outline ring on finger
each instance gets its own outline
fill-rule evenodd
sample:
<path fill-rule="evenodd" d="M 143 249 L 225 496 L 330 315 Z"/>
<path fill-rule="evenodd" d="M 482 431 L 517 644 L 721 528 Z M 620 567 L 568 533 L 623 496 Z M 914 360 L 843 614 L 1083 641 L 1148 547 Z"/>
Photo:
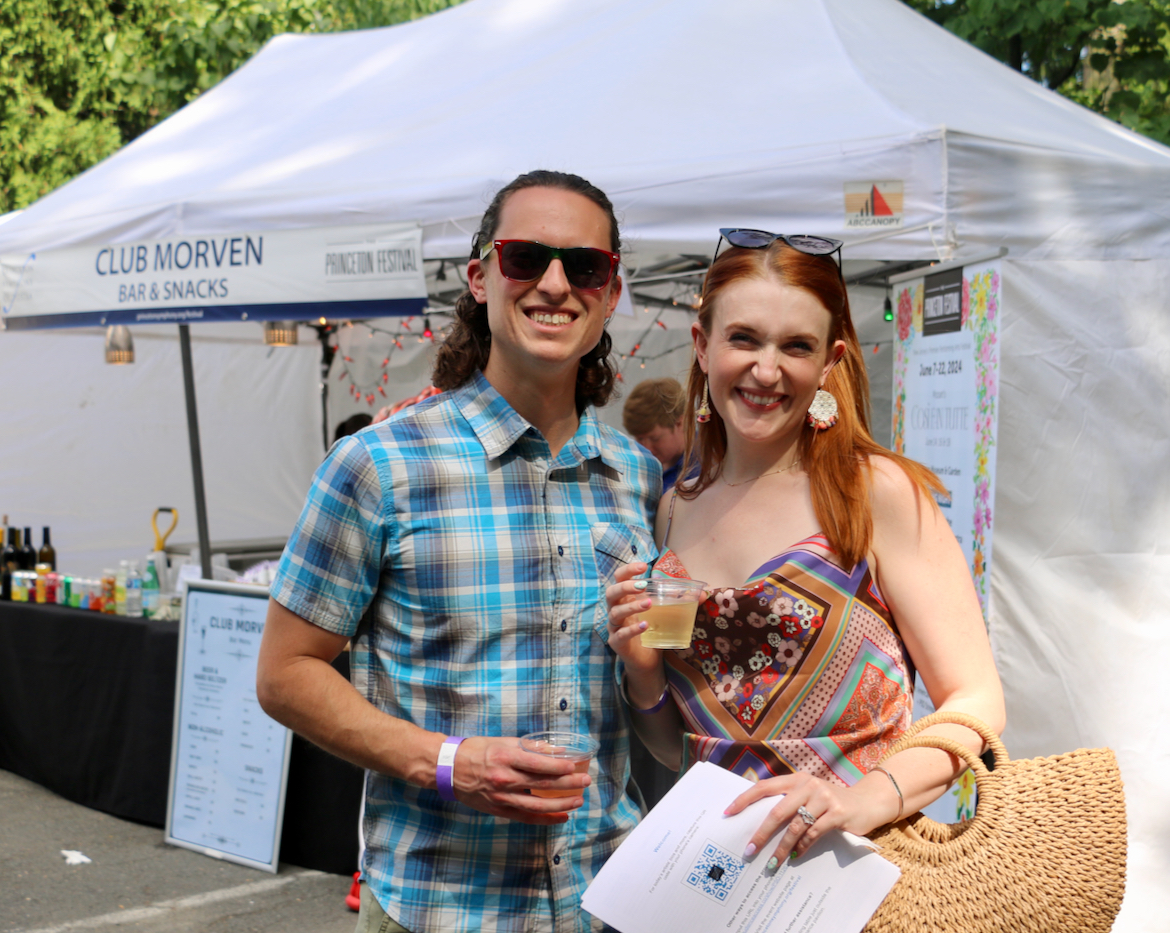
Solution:
<path fill-rule="evenodd" d="M 812 814 L 806 807 L 802 805 L 798 808 L 797 813 L 806 826 L 812 826 L 817 821 L 817 817 Z"/>

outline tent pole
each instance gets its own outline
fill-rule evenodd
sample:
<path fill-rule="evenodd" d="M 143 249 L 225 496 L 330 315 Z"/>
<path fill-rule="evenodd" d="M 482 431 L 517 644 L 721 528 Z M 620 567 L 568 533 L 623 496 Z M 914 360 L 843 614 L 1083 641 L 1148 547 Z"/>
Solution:
<path fill-rule="evenodd" d="M 328 383 L 327 379 L 328 371 L 327 367 L 322 367 L 323 372 L 320 391 L 322 411 L 322 429 L 323 449 L 327 452 L 329 448 L 328 419 Z"/>
<path fill-rule="evenodd" d="M 311 324 L 317 334 L 321 347 L 320 370 L 321 377 L 320 390 L 322 412 L 322 430 L 323 450 L 328 451 L 331 445 L 330 441 L 328 420 L 329 376 L 332 360 L 335 354 L 335 349 L 330 343 L 330 338 L 333 328 L 321 319 L 321 323 Z"/>
<path fill-rule="evenodd" d="M 211 558 L 200 441 L 197 414 L 189 326 L 184 323 L 179 325 L 180 344 L 188 425 L 200 557 L 202 579 L 212 580 Z"/>

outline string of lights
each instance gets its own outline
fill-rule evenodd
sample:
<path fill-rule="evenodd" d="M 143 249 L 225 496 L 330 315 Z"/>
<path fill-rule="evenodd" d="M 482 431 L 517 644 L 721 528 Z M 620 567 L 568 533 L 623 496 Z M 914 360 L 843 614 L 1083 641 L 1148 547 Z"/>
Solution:
<path fill-rule="evenodd" d="M 388 370 L 395 353 L 405 349 L 403 340 L 414 336 L 418 343 L 441 341 L 450 327 L 450 320 L 443 321 L 437 330 L 432 328 L 431 317 L 448 318 L 450 313 L 443 311 L 432 311 L 424 317 L 420 325 L 415 316 L 401 319 L 396 330 L 368 320 L 348 321 L 335 327 L 364 327 L 371 339 L 377 334 L 389 337 L 393 344 L 381 362 L 378 373 L 372 382 L 356 378 L 350 366 L 355 362 L 352 356 L 343 354 L 342 359 L 345 364 L 338 375 L 338 381 L 348 381 L 348 392 L 355 400 L 364 401 L 371 407 L 380 399 L 390 400 L 383 386 L 391 379 Z M 694 311 L 697 306 L 697 295 L 693 301 L 673 299 L 653 299 L 653 303 L 659 305 L 657 312 L 626 353 L 619 353 L 620 363 L 637 362 L 643 370 L 647 363 L 663 359 L 691 346 L 690 338 L 654 353 L 643 352 L 642 345 L 656 327 L 669 331 L 669 327 L 662 318 L 667 310 Z M 884 346 L 892 346 L 895 341 L 891 339 L 863 343 L 874 354 L 878 354 Z M 624 381 L 622 371 L 625 367 L 619 364 L 617 379 Z M 643 309 L 644 313 L 652 313 L 651 307 L 647 303 Z M 335 344 L 332 349 L 339 353 L 339 345 Z"/>
<path fill-rule="evenodd" d="M 364 401 L 372 408 L 379 398 L 390 400 L 383 386 L 391 380 L 388 368 L 396 352 L 404 350 L 404 339 L 415 337 L 418 343 L 441 340 L 450 326 L 449 322 L 443 322 L 437 331 L 432 328 L 431 316 L 446 317 L 446 312 L 433 312 L 424 316 L 421 323 L 413 316 L 401 319 L 397 328 L 392 329 L 368 320 L 349 321 L 345 323 L 346 328 L 363 327 L 368 331 L 367 338 L 372 339 L 377 334 L 389 337 L 393 344 L 388 350 L 373 381 L 358 380 L 351 368 L 355 361 L 352 355 L 342 355 L 341 359 L 345 364 L 338 375 L 338 381 L 348 381 L 348 392 L 356 401 Z M 340 344 L 334 344 L 333 350 L 340 353 Z"/>
<path fill-rule="evenodd" d="M 646 338 L 653 330 L 655 326 L 661 327 L 662 329 L 667 330 L 667 326 L 661 319 L 666 307 L 660 309 L 658 313 L 651 322 L 649 326 L 645 329 L 628 352 L 620 354 L 621 361 L 634 358 L 637 354 Z M 647 306 L 644 310 L 649 313 L 650 309 Z"/>
<path fill-rule="evenodd" d="M 629 360 L 637 360 L 643 370 L 646 363 L 666 357 L 690 345 L 690 340 L 654 354 L 642 353 L 642 345 L 656 326 L 666 330 L 670 329 L 662 319 L 667 310 L 688 312 L 687 328 L 689 332 L 690 314 L 698 309 L 701 298 L 685 285 L 687 296 L 680 298 L 675 296 L 664 298 L 646 295 L 633 295 L 644 304 L 643 313 L 651 313 L 651 305 L 658 305 L 658 310 L 651 322 L 636 340 L 629 351 L 618 354 L 623 363 Z"/>

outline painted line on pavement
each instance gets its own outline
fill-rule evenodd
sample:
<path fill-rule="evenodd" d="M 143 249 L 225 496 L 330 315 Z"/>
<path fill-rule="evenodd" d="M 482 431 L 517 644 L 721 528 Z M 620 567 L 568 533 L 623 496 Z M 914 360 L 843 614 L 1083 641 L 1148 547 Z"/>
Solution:
<path fill-rule="evenodd" d="M 195 895 L 164 901 L 145 907 L 127 909 L 99 916 L 72 921 L 49 927 L 14 930 L 10 933 L 65 933 L 69 931 L 98 928 L 110 925 L 131 923 L 153 918 L 180 910 L 200 907 L 228 900 L 260 894 L 282 887 L 291 882 L 306 878 L 320 876 L 325 872 L 313 870 L 305 870 L 296 873 Z"/>

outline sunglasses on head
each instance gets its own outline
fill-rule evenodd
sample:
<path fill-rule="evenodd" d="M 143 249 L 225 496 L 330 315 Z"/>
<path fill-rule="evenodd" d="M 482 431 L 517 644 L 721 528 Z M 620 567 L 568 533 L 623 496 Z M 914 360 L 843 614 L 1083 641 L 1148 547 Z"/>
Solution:
<path fill-rule="evenodd" d="M 497 252 L 501 274 L 509 280 L 525 283 L 540 279 L 554 258 L 560 260 L 567 280 L 575 288 L 586 290 L 597 290 L 605 287 L 610 281 L 620 261 L 620 255 L 601 249 L 584 247 L 556 248 L 532 241 L 522 240 L 493 240 L 481 249 L 480 260 L 486 259 L 493 248 Z"/>
<path fill-rule="evenodd" d="M 837 266 L 839 274 L 843 277 L 840 259 L 840 251 L 843 246 L 843 241 L 814 235 L 792 235 L 778 234 L 756 229 L 744 228 L 720 228 L 720 241 L 717 245 L 715 254 L 717 258 L 720 243 L 725 239 L 733 246 L 741 248 L 756 249 L 766 248 L 778 239 L 797 251 L 810 255 L 827 256 L 837 252 Z"/>

